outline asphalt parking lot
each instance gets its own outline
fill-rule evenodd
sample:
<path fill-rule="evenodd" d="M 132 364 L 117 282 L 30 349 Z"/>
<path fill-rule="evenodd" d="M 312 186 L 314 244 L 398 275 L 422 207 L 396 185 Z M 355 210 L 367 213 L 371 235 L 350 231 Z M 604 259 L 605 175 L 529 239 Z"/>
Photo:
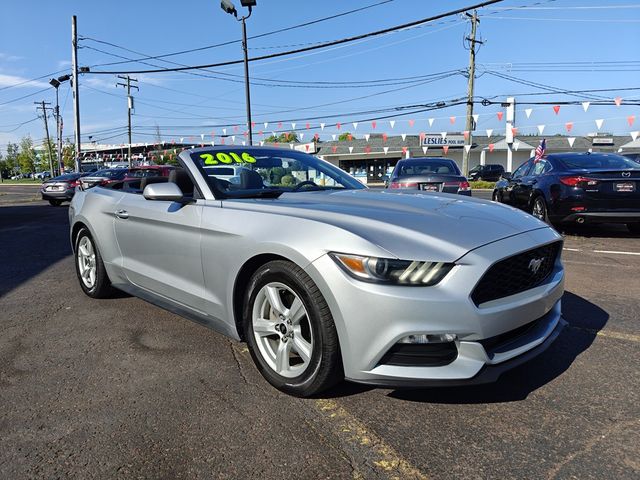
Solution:
<path fill-rule="evenodd" d="M 618 226 L 566 230 L 563 256 L 568 276 L 562 311 L 569 325 L 545 354 L 505 375 L 495 384 L 479 387 L 390 390 L 343 384 L 320 398 L 302 400 L 283 395 L 268 385 L 254 367 L 244 345 L 125 294 L 109 300 L 91 300 L 78 289 L 68 237 L 67 209 L 37 200 L 35 187 L 0 186 L 0 459 L 0 478 L 465 478 L 638 478 L 640 474 L 640 279 L 640 239 Z"/>

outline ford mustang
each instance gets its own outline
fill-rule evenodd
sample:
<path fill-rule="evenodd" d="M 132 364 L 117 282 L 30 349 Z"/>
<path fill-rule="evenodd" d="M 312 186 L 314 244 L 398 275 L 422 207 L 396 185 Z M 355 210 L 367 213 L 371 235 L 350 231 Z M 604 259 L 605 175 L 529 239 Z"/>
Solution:
<path fill-rule="evenodd" d="M 343 380 L 392 387 L 486 383 L 544 351 L 562 330 L 561 305 L 564 277 L 561 261 L 562 239 L 550 226 L 522 211 L 496 203 L 446 193 L 422 191 L 372 191 L 334 165 L 299 151 L 264 147 L 206 147 L 183 151 L 179 156 L 180 165 L 166 177 L 143 177 L 77 191 L 69 210 L 72 244 L 79 285 L 89 297 L 102 298 L 119 289 L 206 325 L 238 341 L 245 341 L 258 371 L 276 388 L 299 397 L 315 394 Z M 216 176 L 218 166 L 236 166 L 239 178 L 233 182 Z"/>

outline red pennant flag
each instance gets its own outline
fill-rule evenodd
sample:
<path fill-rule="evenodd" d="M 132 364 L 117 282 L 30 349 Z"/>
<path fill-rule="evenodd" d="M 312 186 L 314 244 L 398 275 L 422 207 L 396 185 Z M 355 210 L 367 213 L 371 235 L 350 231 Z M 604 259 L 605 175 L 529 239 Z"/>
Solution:
<path fill-rule="evenodd" d="M 565 125 L 567 132 L 571 132 L 571 131 L 573 127 L 573 122 L 567 122 Z"/>
<path fill-rule="evenodd" d="M 403 146 L 402 149 L 403 154 L 406 154 L 407 150 L 407 147 L 405 146 Z"/>
<path fill-rule="evenodd" d="M 426 134 L 423 132 L 422 131 L 419 135 L 419 137 L 421 141 L 425 138 Z"/>
<path fill-rule="evenodd" d="M 466 129 L 463 133 L 464 138 L 467 139 L 469 138 L 469 131 L 467 130 Z"/>
<path fill-rule="evenodd" d="M 554 107 L 553 105 L 553 109 L 556 115 L 558 114 L 560 110 L 560 106 L 559 105 L 555 105 Z"/>
<path fill-rule="evenodd" d="M 352 138 L 352 134 L 348 133 L 347 136 L 348 141 L 352 141 L 353 137 Z"/>
<path fill-rule="evenodd" d="M 488 145 L 490 153 L 491 151 L 492 153 L 495 147 L 495 144 L 492 143 Z"/>
<path fill-rule="evenodd" d="M 337 146 L 332 146 L 332 152 L 335 153 L 336 153 L 337 149 Z"/>
<path fill-rule="evenodd" d="M 383 133 L 382 136 L 383 142 L 386 142 L 388 137 L 387 138 L 387 134 L 385 133 Z"/>
<path fill-rule="evenodd" d="M 305 148 L 308 153 L 309 149 L 309 144 L 306 144 L 305 147 Z"/>
<path fill-rule="evenodd" d="M 235 133 L 236 132 L 237 132 L 239 128 L 238 125 L 235 125 L 233 128 Z"/>
<path fill-rule="evenodd" d="M 451 116 L 450 119 L 450 123 L 453 124 L 455 123 L 456 119 L 456 117 L 455 116 Z"/>
<path fill-rule="evenodd" d="M 154 155 L 152 155 L 151 159 L 155 161 L 156 160 L 156 156 Z"/>
<path fill-rule="evenodd" d="M 499 121 L 501 121 L 503 117 L 504 112 L 500 111 L 498 112 L 497 113 L 497 117 Z"/>
<path fill-rule="evenodd" d="M 278 127 L 279 129 L 282 128 L 282 122 L 278 122 Z"/>
<path fill-rule="evenodd" d="M 627 121 L 630 127 L 631 126 L 632 126 L 635 120 L 635 115 L 631 115 L 627 117 Z"/>
<path fill-rule="evenodd" d="M 614 99 L 615 105 L 619 107 L 620 106 L 622 102 L 622 98 L 621 97 L 617 97 Z"/>
<path fill-rule="evenodd" d="M 512 132 L 512 136 L 516 136 L 518 132 L 518 129 L 516 127 L 512 127 L 511 132 Z"/>
<path fill-rule="evenodd" d="M 223 144 L 225 144 L 225 139 L 223 136 L 221 139 L 221 144 L 225 145 Z"/>
<path fill-rule="evenodd" d="M 320 134 L 316 133 L 314 134 L 314 138 L 316 141 L 319 140 L 319 135 Z"/>
<path fill-rule="evenodd" d="M 376 129 L 377 123 L 376 121 L 372 121 L 371 123 L 372 127 L 372 129 Z"/>
<path fill-rule="evenodd" d="M 337 130 L 340 130 L 341 126 L 342 125 L 338 122 L 336 125 Z"/>
<path fill-rule="evenodd" d="M 201 143 L 201 147 L 204 147 L 204 145 L 205 144 Z"/>
<path fill-rule="evenodd" d="M 371 147 L 367 145 L 364 150 L 365 150 L 365 153 L 370 153 L 371 151 Z"/>
<path fill-rule="evenodd" d="M 255 128 L 255 122 L 252 121 L 251 124 L 252 129 Z"/>
<path fill-rule="evenodd" d="M 248 135 L 248 131 L 244 131 L 243 134 L 246 138 Z"/>
<path fill-rule="evenodd" d="M 445 155 L 447 155 L 449 148 L 449 146 L 447 145 L 443 145 L 442 149 Z"/>
<path fill-rule="evenodd" d="M 306 123 L 305 127 L 306 125 L 306 129 L 309 129 L 310 128 L 310 124 L 308 123 Z"/>
<path fill-rule="evenodd" d="M 415 122 L 415 120 L 411 119 L 408 122 L 409 126 L 412 127 L 414 126 Z"/>

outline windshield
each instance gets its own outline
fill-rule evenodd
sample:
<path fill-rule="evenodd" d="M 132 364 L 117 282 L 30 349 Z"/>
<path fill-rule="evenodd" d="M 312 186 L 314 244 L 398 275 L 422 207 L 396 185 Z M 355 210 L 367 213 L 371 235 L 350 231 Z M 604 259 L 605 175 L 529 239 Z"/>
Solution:
<path fill-rule="evenodd" d="M 126 173 L 126 169 L 108 169 L 104 170 L 101 170 L 91 174 L 91 176 L 100 177 L 116 178 Z"/>
<path fill-rule="evenodd" d="M 208 149 L 198 149 L 190 153 L 191 158 L 200 169 L 216 196 L 226 197 L 277 196 L 282 193 L 318 190 L 347 189 L 362 189 L 366 187 L 342 170 L 327 162 L 310 155 L 298 151 L 269 148 L 254 149 L 250 148 L 212 148 Z"/>
<path fill-rule="evenodd" d="M 400 168 L 399 175 L 403 176 L 406 175 L 431 175 L 435 174 L 454 175 L 459 175 L 458 170 L 452 162 L 445 160 L 432 160 L 428 161 L 413 161 L 403 162 Z"/>
<path fill-rule="evenodd" d="M 128 177 L 137 178 L 150 177 L 161 176 L 163 172 L 159 169 L 132 169 L 127 175 Z"/>
<path fill-rule="evenodd" d="M 579 156 L 562 158 L 562 162 L 569 168 L 584 169 L 635 169 L 640 168 L 640 164 L 626 157 L 618 155 L 581 155 Z"/>
<path fill-rule="evenodd" d="M 80 175 L 76 173 L 70 173 L 68 174 L 64 174 L 51 179 L 51 181 L 60 181 L 73 180 L 78 179 Z"/>

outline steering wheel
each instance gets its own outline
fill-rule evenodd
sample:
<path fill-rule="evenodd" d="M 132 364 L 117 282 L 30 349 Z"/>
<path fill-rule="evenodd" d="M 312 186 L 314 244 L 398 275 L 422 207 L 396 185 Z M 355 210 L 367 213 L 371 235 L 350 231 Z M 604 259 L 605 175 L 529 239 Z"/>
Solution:
<path fill-rule="evenodd" d="M 317 187 L 319 186 L 312 181 L 308 180 L 300 183 L 293 187 L 292 191 L 297 191 L 301 189 L 306 186 L 310 186 Z"/>

